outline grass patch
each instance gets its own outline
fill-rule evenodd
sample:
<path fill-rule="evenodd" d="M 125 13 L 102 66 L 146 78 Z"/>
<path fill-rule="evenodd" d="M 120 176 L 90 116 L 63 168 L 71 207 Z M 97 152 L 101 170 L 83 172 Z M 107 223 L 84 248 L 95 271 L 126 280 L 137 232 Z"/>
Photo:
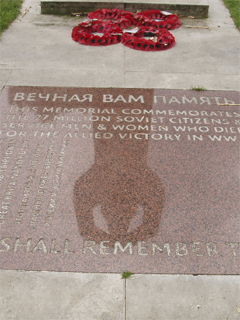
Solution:
<path fill-rule="evenodd" d="M 0 34 L 5 30 L 6 30 L 13 20 L 15 20 L 18 15 L 20 12 L 20 10 L 23 0 L 0 0 Z"/>
<path fill-rule="evenodd" d="M 133 274 L 131 271 L 126 271 L 122 273 L 122 279 L 126 279 L 131 277 Z"/>
<path fill-rule="evenodd" d="M 207 89 L 203 87 L 198 86 L 196 87 L 191 87 L 191 90 L 198 91 L 206 91 Z"/>
<path fill-rule="evenodd" d="M 231 16 L 232 17 L 237 28 L 240 30 L 240 8 L 239 10 L 240 4 L 240 0 L 223 0 L 224 3 L 227 8 L 229 9 Z"/>

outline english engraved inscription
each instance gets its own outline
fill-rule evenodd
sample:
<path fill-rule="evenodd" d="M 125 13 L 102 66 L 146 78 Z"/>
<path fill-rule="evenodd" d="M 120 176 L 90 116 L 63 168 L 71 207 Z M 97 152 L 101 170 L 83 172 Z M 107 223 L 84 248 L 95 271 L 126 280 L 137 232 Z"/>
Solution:
<path fill-rule="evenodd" d="M 5 87 L 1 94 L 1 117 L 0 140 L 1 145 L 0 178 L 1 193 L 0 204 L 0 265 L 2 269 L 96 272 L 119 272 L 130 270 L 135 273 L 226 274 L 239 274 L 239 236 L 240 232 L 239 217 L 239 170 L 240 104 L 239 93 L 227 91 L 209 91 L 199 92 L 182 90 L 89 88 L 19 87 Z"/>

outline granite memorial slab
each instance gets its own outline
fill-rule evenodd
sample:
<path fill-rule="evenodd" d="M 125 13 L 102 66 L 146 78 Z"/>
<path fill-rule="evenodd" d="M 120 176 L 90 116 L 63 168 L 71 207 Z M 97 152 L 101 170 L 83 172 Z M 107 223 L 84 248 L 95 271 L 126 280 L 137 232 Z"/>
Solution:
<path fill-rule="evenodd" d="M 165 0 L 153 0 L 149 1 L 141 0 L 130 0 L 120 1 L 116 0 L 112 1 L 96 0 L 78 0 L 74 1 L 70 0 L 41 0 L 41 14 L 51 14 L 64 15 L 73 13 L 84 12 L 90 12 L 106 8 L 113 9 L 115 8 L 135 13 L 140 10 L 144 11 L 153 9 L 154 10 L 162 10 L 171 12 L 183 17 L 193 16 L 198 19 L 203 18 L 208 18 L 209 4 L 207 0 L 171 0 L 166 2 Z"/>
<path fill-rule="evenodd" d="M 1 193 L 0 204 L 0 265 L 2 269 L 88 272 L 120 272 L 128 270 L 134 273 L 184 274 L 239 274 L 239 236 L 240 232 L 239 217 L 239 173 L 240 101 L 238 92 L 148 89 L 92 88 L 75 88 L 6 86 L 1 93 L 1 151 L 0 174 Z"/>

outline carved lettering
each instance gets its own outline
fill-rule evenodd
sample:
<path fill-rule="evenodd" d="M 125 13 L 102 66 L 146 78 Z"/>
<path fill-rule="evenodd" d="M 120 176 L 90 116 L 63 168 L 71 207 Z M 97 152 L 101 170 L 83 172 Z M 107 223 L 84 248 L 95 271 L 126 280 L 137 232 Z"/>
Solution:
<path fill-rule="evenodd" d="M 69 244 L 70 240 L 66 239 L 64 243 L 64 254 L 72 254 L 76 252 L 74 251 L 69 250 Z"/>
<path fill-rule="evenodd" d="M 0 212 L 1 212 L 0 219 L 0 225 L 3 224 L 8 213 L 9 207 L 11 203 L 10 200 L 12 199 L 18 179 L 20 174 L 24 159 L 25 159 L 25 150 L 28 148 L 29 144 L 29 140 L 28 142 L 27 140 L 23 142 L 21 146 L 18 154 L 17 159 L 12 170 L 12 174 L 10 178 L 3 196 L 3 200 L 4 199 L 1 203 Z"/>
<path fill-rule="evenodd" d="M 227 245 L 232 249 L 232 253 L 235 258 L 237 256 L 237 252 L 236 251 L 238 247 L 239 249 L 239 242 L 226 242 L 226 246 Z"/>
<path fill-rule="evenodd" d="M 111 241 L 101 241 L 100 244 L 100 254 L 109 255 L 110 253 L 111 252 L 106 252 L 106 249 L 109 249 L 109 247 L 104 245 L 108 243 Z"/>
<path fill-rule="evenodd" d="M 133 251 L 132 243 L 130 242 L 127 243 L 124 249 L 123 247 L 119 241 L 117 241 L 116 243 L 115 241 L 114 248 L 114 254 L 116 255 L 118 253 L 118 249 L 122 252 L 128 251 L 126 250 L 129 249 L 129 254 L 132 255 Z"/>
<path fill-rule="evenodd" d="M 188 254 L 188 250 L 186 244 L 186 243 L 181 242 L 177 242 L 176 245 L 176 254 L 179 256 L 186 256 Z"/>
<path fill-rule="evenodd" d="M 17 252 L 19 247 L 21 248 L 25 248 L 25 252 L 27 253 L 29 252 L 32 239 L 30 238 L 27 239 L 27 243 L 20 243 L 20 238 L 16 238 L 13 251 L 16 252 Z"/>
<path fill-rule="evenodd" d="M 210 243 L 206 243 L 207 251 L 208 255 L 211 256 L 214 254 L 218 256 L 220 255 L 217 249 L 217 244 L 212 242 L 208 242 Z"/>
<path fill-rule="evenodd" d="M 155 255 L 156 254 L 156 250 L 160 252 L 160 253 L 164 252 L 165 249 L 169 257 L 171 254 L 170 244 L 169 243 L 165 243 L 163 246 L 163 250 L 158 244 L 155 243 L 152 243 L 152 255 Z"/>
<path fill-rule="evenodd" d="M 0 242 L 0 246 L 5 247 L 3 250 L 1 247 L 0 252 L 5 252 L 9 251 L 10 247 L 10 244 L 7 242 L 6 241 L 11 239 L 9 238 L 3 238 L 5 239 L 1 239 Z"/>
<path fill-rule="evenodd" d="M 149 255 L 147 254 L 149 253 L 145 252 L 147 248 L 145 245 L 146 245 L 146 242 L 144 241 L 138 241 L 138 255 L 145 256 Z"/>
<path fill-rule="evenodd" d="M 46 254 L 48 251 L 47 252 L 47 247 L 44 241 L 44 239 L 40 239 L 37 243 L 32 250 L 33 253 L 37 251 L 40 251 Z"/>
<path fill-rule="evenodd" d="M 192 245 L 192 253 L 193 251 L 194 255 L 199 256 L 203 256 L 203 254 L 201 252 L 202 248 L 200 246 L 201 244 L 198 240 L 197 242 L 193 242 Z"/>
<path fill-rule="evenodd" d="M 31 214 L 32 215 L 30 219 L 30 225 L 35 225 L 38 219 L 39 214 L 41 207 L 43 196 L 45 192 L 46 186 L 48 179 L 48 177 L 51 166 L 52 161 L 51 160 L 53 155 L 55 142 L 53 140 L 48 148 L 41 174 L 38 188 L 36 197 L 33 204 L 33 208 Z"/>
<path fill-rule="evenodd" d="M 83 254 L 86 254 L 88 249 L 89 250 L 94 254 L 97 254 L 97 252 L 92 248 L 96 246 L 96 242 L 94 241 L 86 240 L 84 241 L 83 250 Z"/>

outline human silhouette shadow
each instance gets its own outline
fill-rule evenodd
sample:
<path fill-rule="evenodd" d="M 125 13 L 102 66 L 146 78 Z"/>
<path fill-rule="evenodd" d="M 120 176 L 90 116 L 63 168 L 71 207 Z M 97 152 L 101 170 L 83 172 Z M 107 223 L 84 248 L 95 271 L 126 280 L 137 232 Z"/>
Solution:
<path fill-rule="evenodd" d="M 75 182 L 73 200 L 78 227 L 80 235 L 85 239 L 94 241 L 98 243 L 101 241 L 109 241 L 109 246 L 113 245 L 115 241 L 119 241 L 123 244 L 129 242 L 135 243 L 138 241 L 144 241 L 154 236 L 158 233 L 161 216 L 165 200 L 164 190 L 163 185 L 157 175 L 147 166 L 148 146 L 148 140 L 128 139 L 121 139 L 118 133 L 108 126 L 107 130 L 115 135 L 110 139 L 94 139 L 95 161 L 91 168 Z M 108 233 L 95 224 L 93 209 L 100 206 L 101 213 L 108 228 Z M 131 223 L 136 217 L 139 207 L 142 207 L 142 216 L 134 230 L 130 228 Z M 98 127 L 96 122 L 93 127 L 95 133 Z"/>

